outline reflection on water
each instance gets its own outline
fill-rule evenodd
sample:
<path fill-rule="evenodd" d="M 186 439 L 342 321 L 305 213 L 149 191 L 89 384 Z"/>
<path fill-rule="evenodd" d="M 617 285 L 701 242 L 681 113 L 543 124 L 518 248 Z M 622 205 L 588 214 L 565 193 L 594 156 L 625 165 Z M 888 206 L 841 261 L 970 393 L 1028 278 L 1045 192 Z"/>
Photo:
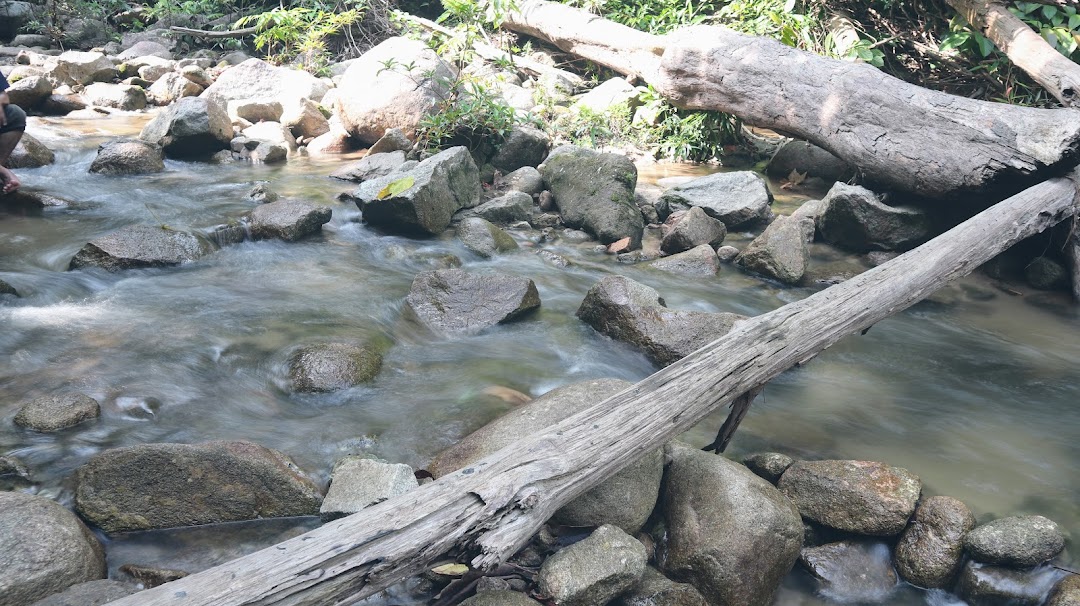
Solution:
<path fill-rule="evenodd" d="M 0 305 L 0 454 L 14 454 L 31 466 L 40 491 L 70 501 L 66 478 L 89 457 L 107 448 L 150 442 L 248 439 L 283 451 L 324 482 L 334 461 L 349 453 L 367 453 L 420 467 L 440 450 L 506 410 L 480 393 L 494 384 L 537 395 L 564 383 L 596 377 L 643 378 L 654 370 L 641 354 L 594 333 L 573 316 L 586 290 L 607 273 L 622 273 L 657 288 L 673 308 L 758 314 L 809 294 L 812 290 L 779 288 L 726 267 L 715 280 L 690 280 L 624 265 L 584 247 L 560 242 L 545 246 L 575 261 L 568 269 L 555 268 L 528 251 L 537 247 L 523 231 L 514 234 L 526 251 L 492 260 L 480 260 L 449 237 L 420 240 L 378 234 L 359 223 L 357 209 L 333 199 L 349 185 L 326 178 L 339 161 L 297 160 L 284 167 L 220 166 L 170 161 L 161 175 L 107 178 L 86 173 L 97 145 L 109 135 L 135 133 L 145 117 L 36 125 L 33 131 L 59 151 L 57 165 L 20 172 L 26 186 L 70 199 L 78 204 L 27 216 L 0 210 L 0 276 L 25 296 Z M 924 478 L 926 494 L 947 494 L 963 499 L 982 517 L 1035 512 L 1059 521 L 1067 531 L 1080 527 L 1080 480 L 1074 472 L 1080 446 L 1079 319 L 1063 299 L 1006 296 L 972 277 L 964 285 L 875 326 L 867 335 L 847 338 L 806 366 L 770 382 L 731 446 L 735 455 L 768 447 L 804 457 L 867 458 L 904 466 Z M 134 222 L 206 232 L 252 208 L 246 192 L 260 180 L 282 193 L 332 207 L 334 215 L 321 236 L 300 243 L 260 242 L 233 246 L 180 268 L 110 274 L 94 270 L 65 272 L 70 257 L 87 241 Z M 528 320 L 464 338 L 429 340 L 400 323 L 400 305 L 414 275 L 445 253 L 459 256 L 470 270 L 499 270 L 535 279 L 544 307 Z M 283 389 L 288 350 L 318 338 L 391 340 L 382 373 L 370 384 L 330 394 L 295 396 Z M 34 397 L 71 390 L 83 391 L 102 402 L 102 419 L 74 431 L 42 435 L 16 430 L 10 420 L 20 405 Z M 113 540 L 109 566 L 183 553 L 174 541 L 214 545 L 213 529 Z M 710 442 L 726 411 L 720 411 L 686 437 L 700 444 Z M 207 566 L 231 555 L 231 546 L 217 545 L 221 555 L 178 556 L 186 566 Z M 776 603 L 817 604 L 794 579 Z M 891 604 L 950 603 L 919 592 L 901 590 Z M 778 208 L 792 208 L 813 191 L 780 198 Z M 271 542 L 291 528 L 265 531 Z"/>

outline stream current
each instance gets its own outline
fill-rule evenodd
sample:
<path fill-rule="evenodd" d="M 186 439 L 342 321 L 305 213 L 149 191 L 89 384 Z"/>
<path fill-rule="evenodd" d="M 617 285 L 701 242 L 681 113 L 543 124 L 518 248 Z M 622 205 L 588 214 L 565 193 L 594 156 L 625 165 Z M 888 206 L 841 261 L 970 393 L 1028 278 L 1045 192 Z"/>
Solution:
<path fill-rule="evenodd" d="M 725 266 L 715 279 L 686 278 L 616 262 L 614 258 L 560 240 L 544 246 L 572 260 L 570 268 L 558 268 L 529 253 L 528 233 L 513 232 L 526 251 L 482 261 L 450 236 L 421 240 L 383 234 L 362 225 L 357 207 L 334 200 L 353 186 L 326 177 L 345 160 L 296 159 L 283 166 L 215 165 L 166 161 L 166 172 L 150 176 L 110 177 L 87 174 L 98 144 L 114 136 L 137 134 L 147 116 L 123 115 L 95 121 L 33 119 L 29 130 L 58 153 L 55 165 L 19 172 L 25 187 L 75 201 L 72 206 L 25 213 L 0 207 L 0 276 L 24 295 L 0 304 L 0 455 L 12 454 L 31 466 L 37 492 L 71 504 L 70 474 L 90 457 L 106 449 L 143 443 L 244 439 L 283 451 L 325 484 L 333 463 L 348 453 L 369 453 L 421 469 L 434 454 L 510 408 L 482 391 L 500 385 L 535 396 L 566 383 L 600 377 L 640 380 L 655 370 L 642 355 L 593 331 L 573 315 L 589 287 L 607 274 L 621 273 L 657 289 L 671 308 L 761 314 L 820 289 L 778 287 Z M 1058 522 L 1069 536 L 1080 527 L 1080 314 L 1063 295 L 1030 293 L 1012 297 L 973 275 L 931 300 L 879 323 L 866 335 L 846 338 L 805 366 L 774 379 L 746 417 L 727 454 L 734 456 L 770 448 L 798 457 L 878 460 L 909 469 L 923 478 L 924 495 L 945 494 L 964 500 L 981 520 L 1004 515 L 1041 514 Z M 237 244 L 179 268 L 124 271 L 66 270 L 69 260 L 86 242 L 129 224 L 165 225 L 204 233 L 252 208 L 248 190 L 260 180 L 279 193 L 332 207 L 334 217 L 319 236 L 296 243 L 266 241 Z M 543 303 L 538 315 L 473 336 L 432 340 L 402 323 L 399 310 L 414 276 L 448 253 L 461 257 L 467 270 L 500 270 L 534 279 Z M 106 540 L 111 571 L 127 561 L 197 571 L 316 526 L 310 518 L 136 534 Z M 391 340 L 380 376 L 367 385 L 328 394 L 296 395 L 285 389 L 288 351 L 309 340 L 335 338 Z M 10 422 L 20 405 L 41 395 L 80 390 L 102 402 L 101 419 L 55 435 L 21 431 Z M 776 604 L 820 604 L 797 574 L 778 595 Z M 949 597 L 902 588 L 886 604 L 956 604 Z M 683 437 L 695 444 L 708 444 L 726 414 L 723 409 Z M 698 169 L 644 167 L 640 181 Z M 813 265 L 836 263 L 837 254 L 818 247 Z M 787 215 L 802 198 L 779 197 L 775 209 Z M 751 235 L 733 233 L 727 242 L 742 246 Z M 411 604 L 393 595 L 370 603 Z"/>

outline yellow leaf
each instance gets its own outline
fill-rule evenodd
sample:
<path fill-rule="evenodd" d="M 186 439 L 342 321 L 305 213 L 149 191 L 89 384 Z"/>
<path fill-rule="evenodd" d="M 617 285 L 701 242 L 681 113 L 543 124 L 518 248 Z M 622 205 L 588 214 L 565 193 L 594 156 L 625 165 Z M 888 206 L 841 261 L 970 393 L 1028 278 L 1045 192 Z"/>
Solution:
<path fill-rule="evenodd" d="M 414 176 L 407 176 L 389 183 L 376 194 L 377 199 L 382 200 L 401 193 L 407 190 L 413 186 L 415 182 Z"/>
<path fill-rule="evenodd" d="M 798 169 L 793 169 L 789 175 L 787 179 L 789 183 L 793 186 L 798 185 L 804 181 L 807 177 L 807 173 L 801 173 L 796 170 Z"/>
<path fill-rule="evenodd" d="M 459 577 L 464 575 L 469 571 L 469 567 L 464 564 L 451 563 L 439 566 L 432 569 L 433 573 L 445 576 Z"/>

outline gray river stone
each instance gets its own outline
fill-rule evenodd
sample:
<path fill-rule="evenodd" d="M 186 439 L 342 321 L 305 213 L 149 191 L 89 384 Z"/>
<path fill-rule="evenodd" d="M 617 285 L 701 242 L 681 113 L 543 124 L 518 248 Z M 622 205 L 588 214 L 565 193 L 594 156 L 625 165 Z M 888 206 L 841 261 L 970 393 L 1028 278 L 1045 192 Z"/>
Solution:
<path fill-rule="evenodd" d="M 949 588 L 962 564 L 964 538 L 975 525 L 975 517 L 967 506 L 955 498 L 944 496 L 934 496 L 925 499 L 918 505 L 913 520 L 900 537 L 895 549 L 896 568 L 902 579 L 916 586 L 926 588 Z"/>
<path fill-rule="evenodd" d="M 0 606 L 24 606 L 80 583 L 104 578 L 106 574 L 104 552 L 99 542 L 75 515 L 61 505 L 47 498 L 15 492 L 0 492 Z"/>
<path fill-rule="evenodd" d="M 533 435 L 630 387 L 632 383 L 616 379 L 600 379 L 575 383 L 554 389 L 485 425 L 437 455 L 426 468 L 436 479 L 466 467 L 509 445 Z M 663 458 L 660 449 L 648 454 L 560 509 L 553 518 L 561 524 L 572 526 L 594 526 L 613 524 L 630 533 L 637 532 L 646 522 L 656 503 L 663 473 Z"/>
<path fill-rule="evenodd" d="M 550 137 L 543 131 L 532 127 L 518 125 L 511 128 L 510 133 L 498 147 L 497 151 L 490 160 L 490 164 L 504 173 L 509 173 L 524 167 L 536 167 L 546 158 L 551 148 L 552 142 Z"/>
<path fill-rule="evenodd" d="M 714 174 L 698 178 L 676 186 L 664 192 L 656 205 L 660 217 L 665 219 L 673 212 L 699 207 L 709 216 L 721 221 L 730 229 L 751 222 L 767 219 L 771 213 L 770 207 L 773 198 L 764 179 L 756 173 L 747 171 Z"/>
<path fill-rule="evenodd" d="M 349 515 L 369 506 L 405 493 L 418 487 L 413 468 L 404 464 L 394 464 L 383 461 L 356 456 L 348 456 L 337 462 L 332 470 L 330 487 L 319 511 L 324 522 Z"/>
<path fill-rule="evenodd" d="M 17 290 L 11 285 L 4 280 L 0 280 L 0 295 L 10 295 L 16 297 L 20 296 Z"/>
<path fill-rule="evenodd" d="M 457 229 L 457 235 L 466 248 L 484 258 L 489 258 L 501 253 L 519 250 L 518 243 L 507 233 L 489 221 L 479 217 L 470 217 L 461 221 Z"/>
<path fill-rule="evenodd" d="M 9 98 L 9 102 L 25 110 L 29 109 L 48 98 L 53 93 L 53 85 L 43 76 L 28 76 L 11 83 L 7 91 Z"/>
<path fill-rule="evenodd" d="M 540 307 L 541 302 L 534 282 L 527 278 L 498 273 L 473 273 L 458 269 L 428 271 L 417 275 L 406 298 L 406 313 L 437 333 L 474 334 L 497 324 L 513 321 Z"/>
<path fill-rule="evenodd" d="M 413 143 L 400 128 L 387 128 L 382 136 L 368 149 L 368 156 L 384 153 L 403 152 L 407 152 L 412 149 Z"/>
<path fill-rule="evenodd" d="M 552 151 L 539 170 L 558 207 L 563 223 L 570 227 L 584 229 L 606 245 L 629 236 L 631 249 L 640 248 L 645 223 L 636 205 L 634 193 L 637 180 L 637 169 L 630 159 L 622 155 L 597 152 L 573 146 L 562 146 Z"/>
<path fill-rule="evenodd" d="M 889 547 L 885 543 L 850 540 L 804 548 L 801 553 L 800 561 L 818 581 L 821 594 L 832 601 L 840 603 L 882 603 L 896 590 L 897 576 L 892 566 Z"/>
<path fill-rule="evenodd" d="M 152 588 L 188 576 L 188 572 L 180 570 L 133 564 L 125 564 L 119 567 L 120 572 L 131 577 L 137 583 L 144 588 Z"/>
<path fill-rule="evenodd" d="M 519 191 L 511 191 L 501 196 L 493 199 L 474 208 L 460 213 L 465 217 L 478 217 L 493 223 L 504 224 L 529 220 L 534 206 L 532 196 L 527 193 Z"/>
<path fill-rule="evenodd" d="M 133 594 L 139 591 L 138 587 L 130 583 L 105 579 L 76 584 L 65 590 L 33 603 L 29 606 L 102 606 Z"/>
<path fill-rule="evenodd" d="M 518 169 L 502 177 L 501 186 L 512 191 L 516 191 L 532 195 L 538 195 L 543 189 L 543 178 L 539 171 L 533 167 L 527 166 Z"/>
<path fill-rule="evenodd" d="M 277 239 L 292 242 L 320 232 L 323 226 L 332 219 L 332 208 L 294 199 L 285 199 L 257 206 L 250 214 L 251 224 L 251 234 L 254 239 Z"/>
<path fill-rule="evenodd" d="M 448 226 L 454 214 L 459 210 L 476 206 L 480 200 L 479 172 L 466 147 L 453 147 L 424 160 L 411 169 L 397 171 L 388 175 L 363 182 L 354 194 L 367 224 L 381 226 L 395 231 L 416 232 L 437 235 Z M 410 184 L 399 193 L 388 193 L 384 188 L 394 189 L 392 184 Z"/>
<path fill-rule="evenodd" d="M 667 449 L 670 459 L 662 502 L 667 524 L 667 548 L 661 569 L 675 579 L 690 582 L 715 606 L 764 606 L 771 603 L 773 594 L 798 557 L 803 541 L 803 524 L 793 503 L 773 486 L 744 467 L 725 458 L 683 445 L 673 444 Z"/>
<path fill-rule="evenodd" d="M 24 132 L 22 137 L 8 159 L 6 166 L 12 169 L 37 168 L 53 164 L 55 160 L 54 152 L 30 134 Z"/>
<path fill-rule="evenodd" d="M 216 441 L 199 444 L 147 444 L 111 449 L 96 455 L 76 471 L 75 503 L 77 512 L 84 518 L 108 533 L 188 526 L 274 517 L 317 515 L 323 496 L 317 485 L 283 453 L 246 441 Z"/>
<path fill-rule="evenodd" d="M 894 536 L 903 531 L 914 511 L 921 492 L 921 480 L 907 470 L 875 462 L 840 460 L 798 461 L 786 470 L 778 484 L 779 489 L 794 501 L 803 517 L 833 529 L 870 536 Z"/>
<path fill-rule="evenodd" d="M 369 151 L 368 155 L 329 174 L 333 178 L 361 183 L 370 180 L 387 176 L 395 172 L 406 162 L 405 151 L 394 151 L 383 153 L 373 153 Z"/>
<path fill-rule="evenodd" d="M 694 207 L 688 211 L 672 214 L 668 221 L 670 225 L 661 240 L 660 249 L 664 252 L 670 254 L 682 252 L 704 244 L 714 247 L 719 246 L 723 241 L 727 233 L 726 227 L 723 222 L 708 216 L 700 207 Z"/>
<path fill-rule="evenodd" d="M 137 139 L 126 138 L 109 141 L 101 145 L 89 169 L 90 173 L 113 175 L 147 174 L 160 172 L 164 170 L 164 156 L 163 151 L 158 145 Z"/>
<path fill-rule="evenodd" d="M 14 419 L 15 425 L 40 432 L 52 432 L 77 425 L 83 422 L 100 416 L 100 406 L 98 401 L 86 395 L 78 393 L 66 394 L 40 397 L 22 406 Z"/>
<path fill-rule="evenodd" d="M 618 527 L 604 524 L 585 539 L 558 551 L 544 562 L 537 576 L 537 582 L 541 592 L 561 606 L 593 606 L 604 604 L 633 587 L 643 575 L 646 566 L 647 554 L 644 546 L 637 540 Z"/>
<path fill-rule="evenodd" d="M 1043 256 L 1034 259 L 1024 267 L 1024 275 L 1026 280 L 1032 287 L 1042 290 L 1051 290 L 1069 283 L 1069 274 L 1067 268 L 1059 261 Z"/>
<path fill-rule="evenodd" d="M 806 271 L 810 257 L 808 243 L 813 238 L 815 227 L 814 222 L 807 218 L 801 218 L 778 216 L 762 233 L 743 249 L 734 262 L 746 269 L 787 284 L 798 284 L 802 279 Z"/>
<path fill-rule="evenodd" d="M 208 157 L 219 150 L 228 149 L 233 133 L 230 120 L 224 106 L 217 100 L 201 97 L 188 97 L 180 99 L 157 114 L 141 131 L 139 138 L 161 146 L 166 156 L 172 158 Z"/>
<path fill-rule="evenodd" d="M 1045 517 L 1036 515 L 1001 518 L 979 526 L 967 534 L 964 540 L 964 547 L 968 554 L 977 562 L 1004 566 L 1021 567 L 1031 567 L 1047 561 L 1058 555 L 1064 547 L 1064 538 L 1058 525 Z"/>
<path fill-rule="evenodd" d="M 779 480 L 783 473 L 794 463 L 794 459 L 789 456 L 779 453 L 769 452 L 750 454 L 743 459 L 743 464 L 755 474 L 775 485 Z"/>
<path fill-rule="evenodd" d="M 650 262 L 649 266 L 659 270 L 687 276 L 706 277 L 715 276 L 720 268 L 720 263 L 713 248 L 707 244 L 702 244 L 689 250 L 675 254 Z"/>
<path fill-rule="evenodd" d="M 289 357 L 289 376 L 293 390 L 300 392 L 329 392 L 347 388 L 372 380 L 380 371 L 382 363 L 382 355 L 373 347 L 341 342 L 327 342 L 302 346 Z"/>
<path fill-rule="evenodd" d="M 822 201 L 823 210 L 817 221 L 817 227 L 825 241 L 856 252 L 866 252 L 874 250 L 889 250 L 906 251 L 931 238 L 931 222 L 925 211 L 910 207 L 895 207 L 884 204 L 873 192 L 862 187 L 836 182 Z"/>
<path fill-rule="evenodd" d="M 541 606 L 540 603 L 519 592 L 507 590 L 495 590 L 479 592 L 474 596 L 460 603 L 460 606 Z"/>
<path fill-rule="evenodd" d="M 766 168 L 766 174 L 776 179 L 785 179 L 794 171 L 822 179 L 827 182 L 846 181 L 854 175 L 854 171 L 848 163 L 835 156 L 826 150 L 806 141 L 790 140 L 779 148 L 770 160 Z"/>
<path fill-rule="evenodd" d="M 599 332 L 613 339 L 630 344 L 642 350 L 656 365 L 667 366 L 730 331 L 734 324 L 744 317 L 734 313 L 714 313 L 695 311 L 681 311 L 668 309 L 656 290 L 622 276 L 608 276 L 589 289 L 576 315 Z"/>
<path fill-rule="evenodd" d="M 1058 582 L 1048 597 L 1046 602 L 1046 606 L 1080 606 L 1080 575 L 1068 575 Z"/>
<path fill-rule="evenodd" d="M 193 234 L 161 226 L 131 225 L 92 241 L 79 250 L 70 262 L 69 268 L 98 267 L 111 271 L 139 268 L 172 266 L 200 258 L 210 251 L 210 246 Z"/>
<path fill-rule="evenodd" d="M 707 602 L 693 586 L 687 583 L 681 583 L 670 580 L 654 568 L 647 567 L 640 581 L 628 592 L 614 602 L 614 606 L 708 606 Z"/>
<path fill-rule="evenodd" d="M 955 592 L 968 603 L 977 606 L 1039 606 L 1064 573 L 1048 567 L 1024 570 L 982 564 L 969 560 L 964 566 L 959 576 Z"/>

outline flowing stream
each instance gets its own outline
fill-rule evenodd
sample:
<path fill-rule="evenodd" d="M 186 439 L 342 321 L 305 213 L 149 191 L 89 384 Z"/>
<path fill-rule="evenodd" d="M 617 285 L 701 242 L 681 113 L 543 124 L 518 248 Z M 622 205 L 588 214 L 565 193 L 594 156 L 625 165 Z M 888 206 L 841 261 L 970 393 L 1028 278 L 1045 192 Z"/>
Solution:
<path fill-rule="evenodd" d="M 147 117 L 132 114 L 94 121 L 34 119 L 29 130 L 58 152 L 55 165 L 19 172 L 25 186 L 75 201 L 72 206 L 25 214 L 0 206 L 0 276 L 24 295 L 0 304 L 0 454 L 13 454 L 31 466 L 39 492 L 71 504 L 71 472 L 104 449 L 143 443 L 246 439 L 283 451 L 324 483 L 334 462 L 349 453 L 370 453 L 419 468 L 438 452 L 510 407 L 480 392 L 501 385 L 535 396 L 570 382 L 603 376 L 639 380 L 655 370 L 640 353 L 597 334 L 573 316 L 587 289 L 606 274 L 619 273 L 655 287 L 673 308 L 758 314 L 811 294 L 814 288 L 781 288 L 725 266 L 716 279 L 689 279 L 615 262 L 614 258 L 559 240 L 549 247 L 574 262 L 562 270 L 529 253 L 530 233 L 514 232 L 525 252 L 482 261 L 449 236 L 424 240 L 381 234 L 361 224 L 356 206 L 334 200 L 352 185 L 325 177 L 342 162 L 299 158 L 283 166 L 215 165 L 167 161 L 164 174 L 111 178 L 87 174 L 98 144 L 112 136 L 136 134 Z M 731 456 L 769 448 L 799 457 L 875 459 L 910 469 L 924 480 L 924 493 L 956 496 L 983 518 L 1039 513 L 1057 521 L 1068 534 L 1080 529 L 1080 312 L 1058 293 L 1010 296 L 976 275 L 859 336 L 848 337 L 807 365 L 771 381 L 732 443 Z M 206 232 L 253 207 L 247 191 L 260 180 L 280 193 L 333 207 L 333 218 L 319 237 L 296 243 L 269 241 L 236 244 L 181 268 L 125 271 L 65 270 L 70 259 L 86 242 L 135 222 Z M 535 279 L 543 303 L 538 315 L 470 337 L 431 340 L 400 321 L 400 306 L 414 276 L 448 253 L 462 258 L 467 269 L 503 271 Z M 107 540 L 111 569 L 132 561 L 195 571 L 311 528 L 314 520 L 275 521 L 139 534 Z M 306 341 L 330 337 L 384 339 L 392 342 L 381 373 L 371 384 L 330 394 L 292 395 L 285 388 L 287 353 Z M 102 402 L 102 419 L 58 434 L 37 434 L 16 429 L 11 420 L 20 405 L 36 397 L 66 391 L 82 391 Z M 777 604 L 819 604 L 796 576 L 777 598 Z M 886 604 L 952 604 L 944 597 L 903 588 Z M 698 445 L 709 443 L 727 411 L 717 412 L 685 438 Z M 821 247 L 814 263 L 841 272 L 852 263 Z M 642 171 L 642 181 L 666 175 L 660 166 Z M 788 213 L 798 199 L 779 198 L 776 209 Z M 748 234 L 731 234 L 729 242 L 746 242 Z"/>

